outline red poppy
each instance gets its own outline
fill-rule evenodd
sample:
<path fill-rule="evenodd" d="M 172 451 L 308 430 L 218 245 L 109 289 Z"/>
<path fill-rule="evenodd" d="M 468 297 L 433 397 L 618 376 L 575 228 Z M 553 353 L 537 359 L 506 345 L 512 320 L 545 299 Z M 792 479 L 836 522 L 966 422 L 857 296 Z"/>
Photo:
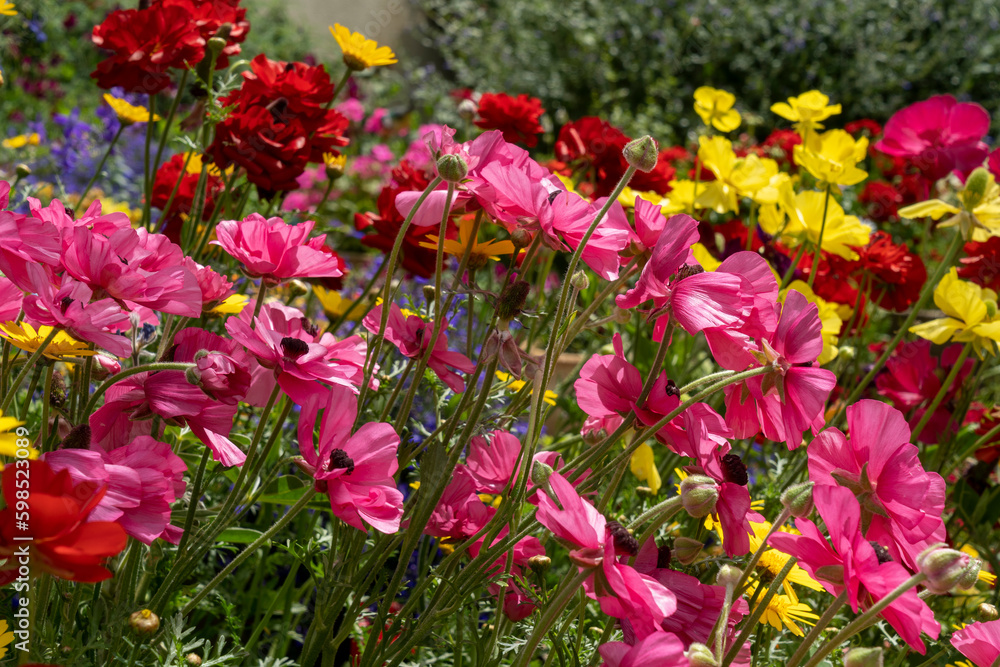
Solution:
<path fill-rule="evenodd" d="M 477 127 L 487 130 L 502 130 L 504 141 L 522 144 L 530 148 L 537 145 L 537 135 L 544 131 L 538 121 L 544 110 L 539 99 L 522 94 L 515 97 L 502 93 L 484 93 L 479 100 L 478 111 L 479 118 L 474 122 Z"/>
<path fill-rule="evenodd" d="M 43 571 L 62 579 L 89 583 L 109 579 L 113 574 L 103 566 L 104 559 L 121 553 L 127 543 L 127 533 L 118 523 L 98 521 L 88 522 L 88 517 L 103 497 L 105 490 L 89 482 L 74 485 L 67 470 L 55 473 L 45 461 L 20 460 L 4 468 L 1 485 L 6 507 L 0 513 L 0 586 L 8 584 L 20 575 L 20 566 L 30 567 L 33 575 Z"/>
<path fill-rule="evenodd" d="M 1000 237 L 994 236 L 983 242 L 967 242 L 963 248 L 968 256 L 959 260 L 961 265 L 958 270 L 959 276 L 995 291 L 1000 291 Z"/>

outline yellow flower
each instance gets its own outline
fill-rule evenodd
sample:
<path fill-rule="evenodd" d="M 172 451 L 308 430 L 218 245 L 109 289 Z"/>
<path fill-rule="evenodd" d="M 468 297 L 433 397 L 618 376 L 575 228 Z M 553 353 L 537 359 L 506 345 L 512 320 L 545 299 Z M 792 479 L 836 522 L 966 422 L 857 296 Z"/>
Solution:
<path fill-rule="evenodd" d="M 705 188 L 705 183 L 696 183 L 691 180 L 674 180 L 669 182 L 671 190 L 664 199 L 660 202 L 661 208 L 661 212 L 665 215 L 689 211 L 694 207 L 699 207 L 696 201 L 696 184 L 698 193 L 703 193 Z"/>
<path fill-rule="evenodd" d="M 191 174 L 200 174 L 203 167 L 203 156 L 201 153 L 187 152 L 183 154 L 186 162 L 186 173 Z M 223 172 L 219 168 L 215 163 L 209 163 L 207 167 L 206 173 L 212 176 L 220 177 Z M 234 170 L 234 166 L 230 166 L 225 171 L 226 176 L 230 176 Z"/>
<path fill-rule="evenodd" d="M 790 97 L 787 102 L 780 102 L 772 105 L 770 110 L 780 116 L 795 123 L 795 128 L 804 137 L 812 130 L 824 128 L 820 122 L 834 115 L 841 113 L 841 104 L 829 105 L 829 97 L 817 90 L 813 90 L 794 97 Z"/>
<path fill-rule="evenodd" d="M 10 16 L 14 16 L 18 14 L 16 10 L 15 5 L 7 0 L 0 0 L 0 15 Z M 4 622 L 2 627 L 6 627 L 6 622 Z M 0 657 L 2 657 L 1 653 Z"/>
<path fill-rule="evenodd" d="M 984 569 L 980 569 L 977 579 L 991 587 L 995 584 L 997 578 L 996 575 Z M 959 550 L 970 555 L 972 557 L 979 560 L 981 557 L 978 551 L 970 544 L 966 544 L 959 549 Z"/>
<path fill-rule="evenodd" d="M 653 450 L 648 443 L 642 443 L 635 451 L 632 455 L 630 461 L 630 468 L 633 475 L 640 481 L 645 481 L 655 496 L 663 484 L 656 465 Z"/>
<path fill-rule="evenodd" d="M 711 272 L 716 270 L 722 263 L 711 255 L 707 248 L 699 242 L 692 245 L 691 250 L 692 254 L 697 262 L 702 266 L 705 271 Z"/>
<path fill-rule="evenodd" d="M 334 176 L 338 176 L 344 173 L 346 169 L 347 156 L 343 154 L 337 155 L 330 153 L 324 153 L 323 158 L 328 177 L 333 178 Z"/>
<path fill-rule="evenodd" d="M 864 180 L 868 174 L 856 165 L 867 156 L 868 138 L 862 137 L 856 141 L 847 131 L 837 129 L 826 132 L 817 137 L 816 151 L 802 144 L 794 146 L 794 160 L 797 165 L 804 168 L 820 181 L 839 185 L 854 185 Z"/>
<path fill-rule="evenodd" d="M 958 226 L 964 238 L 976 241 L 985 241 L 991 236 L 1000 236 L 1000 187 L 992 174 L 983 169 L 977 169 L 972 174 L 980 176 L 979 184 L 983 186 L 981 190 L 972 187 L 976 180 L 971 174 L 967 181 L 966 188 L 958 193 L 960 208 L 939 199 L 933 199 L 917 203 L 898 210 L 901 218 L 912 219 L 930 217 L 936 221 L 947 215 L 952 215 L 949 219 L 941 223 L 938 227 L 947 227 Z"/>
<path fill-rule="evenodd" d="M 772 597 L 758 622 L 762 624 L 770 625 L 778 630 L 787 629 L 797 636 L 805 636 L 803 631 L 797 623 L 810 626 L 814 625 L 819 616 L 813 613 L 810 606 L 787 595 L 777 594 Z M 751 600 L 757 589 L 758 584 L 753 582 L 746 591 L 746 598 Z M 759 605 L 764 595 L 764 591 L 761 591 L 756 604 Z"/>
<path fill-rule="evenodd" d="M 500 259 L 499 255 L 511 255 L 516 249 L 511 241 L 488 241 L 480 244 L 477 239 L 470 238 L 474 221 L 467 216 L 459 220 L 459 240 L 445 239 L 443 246 L 444 253 L 461 257 L 465 252 L 467 247 L 471 246 L 468 265 L 471 270 L 483 267 L 489 259 L 496 261 Z M 420 242 L 421 247 L 436 249 L 438 240 L 438 235 L 427 235 L 428 242 Z"/>
<path fill-rule="evenodd" d="M 636 198 L 641 197 L 642 199 L 655 205 L 664 201 L 664 197 L 657 193 L 652 191 L 637 191 L 626 186 L 618 197 L 618 201 L 624 208 L 634 208 Z M 560 176 L 560 178 L 565 184 L 566 180 L 565 177 Z"/>
<path fill-rule="evenodd" d="M 868 244 L 871 230 L 855 216 L 846 215 L 840 204 L 831 195 L 828 202 L 826 192 L 806 191 L 796 194 L 793 200 L 789 195 L 776 206 L 762 207 L 759 219 L 761 226 L 768 234 L 779 235 L 782 241 L 794 248 L 805 241 L 815 247 L 822 229 L 822 249 L 847 259 L 856 260 L 859 255 L 848 246 L 862 247 Z M 826 207 L 826 216 L 824 225 L 824 207 Z"/>
<path fill-rule="evenodd" d="M 9 149 L 17 149 L 22 148 L 27 145 L 37 146 L 40 142 L 40 137 L 38 133 L 32 133 L 28 135 L 19 135 L 6 139 L 1 142 L 3 147 Z"/>
<path fill-rule="evenodd" d="M 249 300 L 249 295 L 233 294 L 207 311 L 214 314 L 239 314 L 245 307 Z"/>
<path fill-rule="evenodd" d="M 351 31 L 338 23 L 329 28 L 343 53 L 343 61 L 350 70 L 361 71 L 370 67 L 394 64 L 398 62 L 391 48 L 384 46 L 379 46 L 376 41 L 368 39 L 360 33 Z"/>
<path fill-rule="evenodd" d="M 7 338 L 14 346 L 31 354 L 38 350 L 44 341 L 52 331 L 52 327 L 46 326 L 40 326 L 37 331 L 27 322 L 9 322 L 0 324 L 0 336 Z M 65 356 L 89 356 L 97 353 L 89 349 L 87 344 L 75 340 L 63 331 L 58 331 L 55 337 L 48 345 L 43 353 L 45 357 L 52 359 L 58 359 Z"/>
<path fill-rule="evenodd" d="M 734 130 L 740 125 L 741 119 L 739 112 L 732 108 L 735 102 L 735 96 L 729 92 L 702 85 L 694 93 L 695 104 L 694 108 L 705 124 L 714 127 L 721 132 L 729 132 Z"/>
<path fill-rule="evenodd" d="M 150 114 L 149 110 L 142 106 L 136 106 L 131 104 L 124 99 L 118 98 L 106 93 L 102 97 L 109 105 L 115 113 L 122 124 L 127 125 L 146 122 L 150 121 Z M 161 120 L 160 115 L 153 113 L 152 121 L 157 121 Z"/>
<path fill-rule="evenodd" d="M 14 633 L 9 630 L 8 622 L 5 620 L 0 620 L 0 658 L 4 657 L 8 651 L 7 647 L 14 639 Z M 0 1 L 0 9 L 2 9 L 3 5 Z"/>
<path fill-rule="evenodd" d="M 934 303 L 947 316 L 909 328 L 910 332 L 940 345 L 950 340 L 958 342 L 971 342 L 978 356 L 982 359 L 985 351 L 993 355 L 1000 340 L 1000 318 L 997 313 L 997 295 L 994 291 L 958 278 L 957 271 L 954 266 L 935 288 Z"/>
<path fill-rule="evenodd" d="M 769 547 L 761 556 L 755 568 L 762 571 L 757 576 L 768 583 L 781 572 L 790 559 L 789 555 Z M 796 564 L 792 567 L 782 583 L 785 595 L 794 601 L 798 599 L 793 588 L 792 583 L 817 591 L 823 591 L 823 587 L 804 570 Z M 773 525 L 768 521 L 758 522 L 750 521 L 750 525 L 753 530 L 753 534 L 749 536 L 751 554 L 762 547 L 764 538 Z M 794 530 L 784 527 L 779 528 L 779 532 L 797 534 Z M 718 531 L 721 537 L 721 526 Z"/>
<path fill-rule="evenodd" d="M 779 294 L 779 301 L 783 302 L 789 291 L 794 290 L 805 296 L 808 301 L 817 305 L 822 328 L 821 333 L 823 341 L 823 349 L 817 360 L 822 365 L 836 358 L 839 352 L 838 344 L 840 331 L 844 322 L 838 312 L 840 304 L 829 302 L 818 296 L 808 284 L 797 279 Z"/>
<path fill-rule="evenodd" d="M 500 371 L 496 371 L 496 377 L 503 383 L 507 383 L 506 387 L 513 393 L 519 392 L 527 383 L 525 380 L 513 380 L 511 375 Z M 551 390 L 546 390 L 543 395 L 542 401 L 547 404 L 554 407 L 556 405 L 557 393 Z M 529 395 L 534 393 L 532 389 Z"/>
<path fill-rule="evenodd" d="M 18 448 L 16 442 L 19 437 L 16 431 L 9 432 L 25 424 L 12 417 L 4 416 L 0 412 L 0 455 L 14 457 Z M 38 457 L 38 451 L 29 447 L 29 458 L 34 459 Z M 0 635 L 4 632 L 5 628 L 0 625 Z M 6 645 L 0 637 L 0 646 Z"/>
<path fill-rule="evenodd" d="M 365 308 L 360 304 L 355 301 L 344 299 L 338 292 L 329 290 L 317 285 L 313 287 L 313 291 L 316 295 L 327 315 L 333 318 L 339 318 L 348 313 L 346 319 L 349 321 L 355 321 L 361 318 L 364 312 Z"/>
<path fill-rule="evenodd" d="M 776 161 L 751 154 L 744 158 L 738 158 L 732 148 L 731 142 L 723 137 L 703 137 L 699 138 L 700 147 L 698 153 L 698 157 L 702 164 L 715 175 L 716 180 L 702 184 L 698 191 L 697 202 L 699 206 L 714 210 L 718 213 L 738 212 L 738 198 L 750 195 L 770 184 L 771 177 L 778 173 L 778 167 Z"/>

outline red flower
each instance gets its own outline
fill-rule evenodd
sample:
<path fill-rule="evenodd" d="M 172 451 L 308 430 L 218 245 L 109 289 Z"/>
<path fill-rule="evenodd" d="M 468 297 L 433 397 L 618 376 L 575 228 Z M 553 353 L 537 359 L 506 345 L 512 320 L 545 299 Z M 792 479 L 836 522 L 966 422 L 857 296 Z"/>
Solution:
<path fill-rule="evenodd" d="M 203 59 L 206 41 L 191 18 L 190 10 L 176 4 L 166 5 L 158 3 L 142 10 L 116 10 L 93 29 L 92 40 L 99 47 L 112 52 L 111 56 L 100 62 L 91 77 L 96 79 L 99 87 L 109 89 L 119 86 L 130 92 L 153 94 L 170 86 L 170 68 L 185 68 L 195 65 Z"/>
<path fill-rule="evenodd" d="M 622 154 L 623 149 L 630 139 L 619 129 L 597 117 L 589 116 L 563 126 L 560 131 L 555 146 L 556 157 L 563 162 L 581 162 L 587 166 L 595 185 L 594 197 L 606 196 L 610 194 L 628 166 Z"/>
<path fill-rule="evenodd" d="M 671 163 L 680 161 L 687 162 L 693 159 L 692 153 L 682 146 L 672 146 L 660 151 L 659 160 Z"/>
<path fill-rule="evenodd" d="M 476 126 L 486 130 L 501 130 L 505 141 L 522 144 L 528 147 L 534 147 L 537 143 L 537 135 L 544 131 L 538 121 L 544 110 L 539 99 L 522 94 L 515 97 L 502 93 L 484 93 L 480 98 L 478 110 L 479 119 L 474 122 Z"/>
<path fill-rule="evenodd" d="M 919 255 L 912 253 L 905 244 L 895 244 L 886 232 L 879 231 L 872 233 L 869 245 L 865 248 L 859 248 L 860 259 L 858 261 L 873 280 L 871 298 L 880 307 L 896 312 L 904 311 L 917 301 L 922 287 L 927 278 L 926 269 Z"/>
<path fill-rule="evenodd" d="M 961 266 L 958 270 L 958 275 L 964 278 L 995 291 L 1000 290 L 1000 237 L 991 237 L 983 242 L 972 241 L 965 244 L 964 249 L 967 257 L 960 259 Z"/>
<path fill-rule="evenodd" d="M 861 134 L 865 134 L 872 138 L 880 136 L 883 130 L 881 125 L 877 122 L 871 119 L 861 119 L 847 123 L 844 128 L 846 132 L 855 136 Z"/>
<path fill-rule="evenodd" d="M 869 181 L 858 197 L 858 201 L 866 206 L 866 212 L 869 218 L 877 222 L 895 222 L 899 221 L 898 210 L 903 200 L 903 196 L 889 183 L 882 181 Z"/>
<path fill-rule="evenodd" d="M 2 490 L 6 506 L 0 513 L 0 586 L 8 584 L 19 576 L 19 566 L 29 565 L 37 573 L 42 570 L 62 579 L 89 583 L 109 579 L 113 574 L 102 565 L 104 559 L 119 554 L 127 544 L 126 531 L 116 522 L 86 521 L 105 493 L 92 483 L 73 484 L 68 471 L 54 472 L 46 462 L 20 460 L 5 468 L 2 477 Z"/>
<path fill-rule="evenodd" d="M 785 162 L 792 167 L 795 167 L 794 156 L 794 147 L 801 144 L 802 140 L 798 133 L 793 130 L 785 129 L 776 129 L 763 141 L 761 145 L 768 149 L 768 154 L 780 163 Z"/>
<path fill-rule="evenodd" d="M 239 0 L 161 0 L 156 6 L 179 6 L 188 14 L 188 21 L 194 24 L 203 39 L 207 40 L 216 35 L 223 24 L 228 24 L 230 29 L 226 45 L 215 61 L 216 69 L 228 67 L 230 56 L 238 55 L 241 51 L 240 43 L 244 41 L 250 29 L 249 22 L 245 20 L 246 8 L 239 8 Z"/>
<path fill-rule="evenodd" d="M 178 244 L 183 215 L 191 214 L 195 193 L 201 172 L 189 172 L 184 170 L 185 154 L 177 154 L 162 164 L 158 169 L 155 176 L 151 200 L 151 205 L 162 210 L 165 223 L 163 233 L 174 242 Z M 202 216 L 210 219 L 214 211 L 215 197 L 224 187 L 223 179 L 208 172 L 206 182 L 206 196 Z M 168 210 L 163 210 L 174 191 L 176 185 L 176 192 Z"/>

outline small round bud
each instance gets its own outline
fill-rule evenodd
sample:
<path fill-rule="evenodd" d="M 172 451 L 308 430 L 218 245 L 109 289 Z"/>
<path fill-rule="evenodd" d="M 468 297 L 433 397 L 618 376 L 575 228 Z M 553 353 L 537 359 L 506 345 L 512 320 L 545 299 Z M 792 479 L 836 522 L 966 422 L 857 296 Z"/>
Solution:
<path fill-rule="evenodd" d="M 200 372 L 197 367 L 192 366 L 185 370 L 185 378 L 188 383 L 194 386 L 200 386 L 201 382 L 201 376 Z"/>
<path fill-rule="evenodd" d="M 939 544 L 928 548 L 917 557 L 916 563 L 919 571 L 928 577 L 923 583 L 928 590 L 936 594 L 946 594 L 965 580 L 965 576 L 972 564 L 972 559 L 968 554 L 952 549 L 943 547 Z"/>
<path fill-rule="evenodd" d="M 203 661 L 201 657 L 197 654 L 192 652 L 186 655 L 185 658 L 186 664 L 195 667 L 200 667 Z"/>
<path fill-rule="evenodd" d="M 218 28 L 213 36 L 215 38 L 219 38 L 224 40 L 228 40 L 231 34 L 233 26 L 231 23 L 226 22 L 221 24 Z"/>
<path fill-rule="evenodd" d="M 1000 619 L 1000 613 L 994 605 L 987 603 L 981 603 L 977 608 L 977 619 L 981 622 L 988 622 Z"/>
<path fill-rule="evenodd" d="M 149 609 L 144 609 L 132 613 L 129 618 L 129 626 L 139 634 L 151 635 L 159 629 L 160 623 L 159 617 Z"/>
<path fill-rule="evenodd" d="M 529 558 L 528 560 L 528 564 L 532 571 L 538 574 L 543 574 L 551 567 L 551 560 L 549 557 L 542 555 L 537 555 Z"/>
<path fill-rule="evenodd" d="M 961 196 L 966 209 L 971 211 L 979 205 L 984 199 L 990 180 L 990 173 L 985 167 L 978 167 L 969 176 Z"/>
<path fill-rule="evenodd" d="M 463 99 L 459 104 L 457 110 L 458 114 L 463 120 L 468 121 L 474 120 L 478 112 L 478 106 L 472 99 Z"/>
<path fill-rule="evenodd" d="M 218 36 L 213 36 L 207 40 L 206 46 L 206 50 L 217 57 L 226 47 L 226 39 Z"/>
<path fill-rule="evenodd" d="M 718 664 L 711 649 L 706 645 L 699 643 L 692 643 L 685 655 L 689 663 L 690 667 L 717 667 Z"/>
<path fill-rule="evenodd" d="M 791 516 L 798 518 L 807 518 L 812 512 L 814 507 L 812 489 L 813 491 L 814 482 L 803 482 L 788 487 L 782 494 L 780 500 L 783 506 L 790 511 Z"/>
<path fill-rule="evenodd" d="M 293 297 L 302 296 L 308 294 L 309 288 L 307 284 L 299 279 L 296 279 L 289 282 L 289 291 Z"/>
<path fill-rule="evenodd" d="M 459 156 L 454 154 L 445 154 L 438 159 L 437 164 L 438 173 L 444 181 L 453 183 L 457 183 L 463 180 L 468 173 L 468 166 L 464 160 Z"/>
<path fill-rule="evenodd" d="M 531 244 L 532 240 L 532 234 L 527 230 L 522 227 L 518 227 L 511 233 L 510 240 L 517 250 L 525 248 Z"/>
<path fill-rule="evenodd" d="M 742 576 L 742 570 L 732 565 L 726 564 L 721 566 L 716 581 L 717 584 L 729 588 L 734 588 L 739 582 Z"/>
<path fill-rule="evenodd" d="M 850 648 L 845 655 L 844 664 L 845 667 L 883 667 L 883 649 L 879 647 L 870 648 L 866 647 Z"/>
<path fill-rule="evenodd" d="M 92 436 L 92 432 L 91 427 L 85 423 L 73 427 L 62 441 L 58 448 L 61 449 L 89 449 Z"/>
<path fill-rule="evenodd" d="M 980 572 L 982 568 L 982 560 L 972 558 L 966 570 L 960 579 L 957 585 L 960 589 L 967 590 L 972 589 L 978 581 Z"/>
<path fill-rule="evenodd" d="M 531 471 L 531 481 L 537 486 L 547 488 L 549 478 L 554 472 L 552 468 L 546 464 L 536 460 L 533 463 Z"/>
<path fill-rule="evenodd" d="M 683 565 L 689 565 L 695 562 L 699 558 L 704 546 L 701 541 L 687 537 L 678 537 L 673 541 L 672 557 Z"/>
<path fill-rule="evenodd" d="M 985 302 L 987 312 L 987 316 L 991 319 L 996 316 L 997 312 L 997 301 L 990 299 L 984 299 L 984 304 Z"/>
<path fill-rule="evenodd" d="M 623 154 L 628 164 L 640 171 L 645 172 L 650 172 L 655 168 L 658 160 L 658 153 L 656 143 L 649 135 L 645 135 L 628 143 L 623 150 Z"/>
<path fill-rule="evenodd" d="M 500 295 L 496 307 L 498 318 L 502 321 L 508 322 L 518 315 L 521 311 L 525 303 L 531 287 L 528 282 L 521 280 L 516 280 L 505 288 Z"/>
<path fill-rule="evenodd" d="M 436 290 L 434 285 L 424 285 L 422 289 L 425 300 L 429 303 L 433 303 L 436 297 Z"/>
<path fill-rule="evenodd" d="M 590 283 L 589 279 L 585 271 L 579 270 L 574 273 L 570 279 L 571 286 L 576 289 L 581 291 L 587 289 Z"/>
<path fill-rule="evenodd" d="M 681 483 L 681 492 L 682 504 L 687 512 L 694 518 L 702 518 L 714 512 L 719 494 L 718 487 L 713 479 L 702 475 L 693 475 L 684 479 Z"/>
<path fill-rule="evenodd" d="M 836 584 L 842 584 L 845 582 L 844 575 L 845 574 L 843 565 L 836 564 L 821 566 L 815 570 L 815 574 L 816 578 L 825 581 Z"/>
<path fill-rule="evenodd" d="M 613 314 L 614 321 L 619 324 L 627 324 L 631 320 L 632 316 L 632 312 L 628 310 L 620 308 L 616 308 Z"/>
<path fill-rule="evenodd" d="M 31 174 L 32 172 L 31 168 L 27 165 L 23 163 L 18 163 L 15 167 L 15 173 L 18 178 L 24 178 Z"/>
<path fill-rule="evenodd" d="M 210 352 L 208 349 L 203 349 L 198 350 L 193 357 L 193 362 L 197 362 L 209 356 Z"/>

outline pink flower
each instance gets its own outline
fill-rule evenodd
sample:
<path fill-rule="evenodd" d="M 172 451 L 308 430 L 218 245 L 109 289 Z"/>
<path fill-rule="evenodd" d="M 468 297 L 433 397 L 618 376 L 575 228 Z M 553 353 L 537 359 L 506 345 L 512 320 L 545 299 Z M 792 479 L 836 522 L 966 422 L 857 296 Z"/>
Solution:
<path fill-rule="evenodd" d="M 544 548 L 536 537 L 526 536 L 513 545 L 513 561 L 510 568 L 510 578 L 506 581 L 507 591 L 504 597 L 503 613 L 511 620 L 517 622 L 531 615 L 536 607 L 535 599 L 519 585 L 518 580 L 523 579 L 523 568 L 528 567 L 530 557 L 546 555 Z M 487 571 L 491 576 L 496 577 L 506 571 L 507 551 L 501 553 L 500 557 L 490 565 Z M 482 550 L 485 538 L 481 538 L 469 547 L 470 557 L 476 558 Z M 505 526 L 491 543 L 491 547 L 502 541 L 509 533 L 509 527 Z M 491 594 L 498 598 L 501 589 L 500 584 L 492 580 L 488 588 Z"/>
<path fill-rule="evenodd" d="M 656 632 L 632 645 L 619 642 L 611 642 L 601 645 L 598 649 L 604 661 L 602 667 L 680 667 L 686 667 L 690 664 L 686 656 L 684 643 L 675 635 L 669 632 Z"/>
<path fill-rule="evenodd" d="M 211 310 L 232 295 L 232 283 L 210 267 L 200 265 L 189 257 L 184 257 L 184 266 L 195 276 L 201 293 L 201 307 L 203 313 Z"/>
<path fill-rule="evenodd" d="M 589 570 L 590 574 L 583 583 L 584 589 L 589 598 L 597 600 L 605 613 L 616 618 L 628 620 L 640 639 L 660 631 L 658 625 L 677 610 L 676 596 L 654 579 L 617 560 L 620 550 L 623 558 L 638 553 L 638 544 L 624 528 L 616 523 L 608 524 L 603 516 L 589 503 L 579 496 L 571 484 L 557 472 L 548 477 L 548 489 L 540 495 L 536 519 L 570 548 L 570 559 L 582 572 Z"/>
<path fill-rule="evenodd" d="M 71 210 L 58 199 L 52 199 L 48 206 L 43 207 L 38 199 L 31 197 L 27 198 L 32 218 L 53 224 L 59 232 L 63 248 L 67 247 L 72 240 L 74 229 L 78 227 L 83 227 L 106 237 L 121 229 L 130 229 L 132 225 L 127 215 L 120 212 L 113 212 L 106 215 L 102 214 L 102 205 L 99 199 L 94 200 L 80 218 L 76 219 L 71 215 Z"/>
<path fill-rule="evenodd" d="M 244 354 L 239 353 L 234 356 L 218 352 L 207 352 L 203 354 L 195 353 L 194 361 L 197 365 L 192 374 L 198 381 L 198 385 L 208 396 L 225 404 L 235 405 L 246 396 L 250 390 L 251 376 L 246 367 L 247 361 Z"/>
<path fill-rule="evenodd" d="M 319 334 L 318 330 L 301 311 L 276 303 L 264 303 L 255 321 L 255 328 L 249 327 L 254 308 L 251 302 L 238 317 L 227 318 L 226 331 L 255 358 L 260 366 L 252 371 L 253 384 L 246 401 L 252 405 L 263 405 L 273 390 L 275 381 L 294 402 L 303 406 L 314 393 L 325 394 L 325 385 L 338 385 L 349 387 L 355 393 L 362 382 L 366 345 L 358 335 L 339 341 L 330 333 Z"/>
<path fill-rule="evenodd" d="M 522 447 L 517 437 L 506 431 L 496 430 L 486 435 L 473 437 L 470 441 L 466 462 L 464 467 L 476 483 L 476 488 L 479 492 L 505 495 L 509 492 L 508 485 L 512 485 L 517 480 L 519 472 L 518 465 Z M 560 456 L 556 451 L 537 452 L 532 459 L 558 470 L 561 465 Z M 535 485 L 529 476 L 526 485 L 528 502 L 536 503 Z M 577 478 L 575 484 L 579 484 L 587 475 Z"/>
<path fill-rule="evenodd" d="M 775 533 L 767 540 L 771 546 L 797 558 L 800 565 L 833 596 L 848 591 L 848 603 L 855 612 L 869 607 L 908 579 L 910 575 L 902 565 L 894 561 L 882 562 L 871 545 L 861 532 L 861 507 L 850 490 L 837 486 L 815 486 L 813 495 L 816 508 L 830 534 L 829 543 L 816 526 L 806 519 L 796 519 L 796 527 L 802 534 Z M 920 636 L 922 632 L 936 639 L 941 631 L 932 611 L 912 588 L 892 602 L 880 614 L 914 650 L 924 653 L 925 648 Z"/>
<path fill-rule="evenodd" d="M 470 537 L 482 529 L 495 513 L 495 508 L 486 505 L 478 495 L 476 481 L 465 466 L 457 466 L 436 507 L 423 531 L 424 535 L 462 539 Z"/>
<path fill-rule="evenodd" d="M 403 497 L 397 488 L 393 476 L 398 468 L 397 454 L 399 438 L 390 423 L 365 423 L 352 435 L 351 430 L 357 415 L 357 396 L 345 387 L 335 386 L 324 395 L 316 394 L 303 406 L 298 431 L 300 451 L 307 466 L 314 476 L 316 489 L 329 495 L 333 514 L 349 525 L 364 531 L 366 522 L 379 532 L 392 533 L 398 531 L 403 511 Z M 319 425 L 318 439 L 314 441 L 313 432 L 321 408 L 324 412 Z"/>
<path fill-rule="evenodd" d="M 883 138 L 874 145 L 875 149 L 889 155 L 907 158 L 930 180 L 936 181 L 954 170 L 965 173 L 981 165 L 987 154 L 989 148 L 981 141 L 990 128 L 990 116 L 980 105 L 973 103 L 959 103 L 950 95 L 937 95 L 896 112 L 885 125 Z"/>
<path fill-rule="evenodd" d="M 64 330 L 75 339 L 93 343 L 119 357 L 126 357 L 132 354 L 132 341 L 118 332 L 131 330 L 129 315 L 111 298 L 91 302 L 93 291 L 84 284 L 67 277 L 63 279 L 62 285 L 58 290 L 54 289 L 45 270 L 35 263 L 26 267 L 32 289 L 37 294 L 29 294 L 23 298 L 24 315 L 34 324 L 54 327 Z"/>
<path fill-rule="evenodd" d="M 694 426 L 687 430 L 695 435 L 697 442 L 692 442 L 696 465 L 685 466 L 688 473 L 704 475 L 715 481 L 718 492 L 718 497 L 713 515 L 721 524 L 723 536 L 723 548 L 730 557 L 746 555 L 750 548 L 749 535 L 754 533 L 749 518 L 762 519 L 756 512 L 751 511 L 751 501 L 747 485 L 749 480 L 746 466 L 737 454 L 731 453 L 731 446 L 727 440 L 720 444 L 707 435 L 707 428 Z M 711 418 L 702 417 L 708 425 L 712 423 Z"/>
<path fill-rule="evenodd" d="M 755 366 L 767 361 L 772 370 L 767 375 L 750 378 L 742 383 L 726 387 L 726 419 L 738 438 L 750 438 L 762 430 L 766 438 L 786 443 L 790 450 L 802 444 L 804 430 L 818 431 L 824 424 L 823 407 L 837 380 L 833 372 L 812 366 L 822 349 L 821 325 L 816 304 L 809 303 L 799 292 L 790 291 L 786 297 L 776 329 L 761 341 Z M 715 357 L 734 358 L 736 353 L 728 352 Z"/>
<path fill-rule="evenodd" d="M 910 430 L 901 412 L 879 401 L 862 400 L 846 409 L 850 440 L 837 428 L 830 428 L 819 434 L 809 446 L 808 459 L 810 479 L 818 485 L 841 485 L 851 490 L 861 502 L 865 538 L 887 546 L 893 557 L 916 569 L 916 557 L 929 545 L 945 541 L 946 535 L 942 517 L 945 499 L 945 482 L 939 474 L 925 472 L 918 456 L 918 448 L 909 443 Z"/>
<path fill-rule="evenodd" d="M 276 284 L 296 278 L 317 277 L 339 277 L 343 275 L 343 264 L 336 254 L 324 247 L 325 235 L 307 238 L 315 226 L 315 222 L 309 221 L 296 225 L 290 225 L 277 217 L 266 219 L 254 212 L 241 222 L 233 220 L 223 221 L 216 226 L 217 241 L 212 241 L 243 264 L 248 275 L 261 278 L 266 284 Z"/>
<path fill-rule="evenodd" d="M 951 636 L 951 644 L 977 667 L 992 667 L 1000 656 L 1000 621 L 972 623 L 957 631 Z"/>
<path fill-rule="evenodd" d="M 18 316 L 21 310 L 23 294 L 21 290 L 12 282 L 4 276 L 0 276 L 0 323 L 14 321 Z"/>
<path fill-rule="evenodd" d="M 29 291 L 29 281 L 25 271 L 28 266 L 34 264 L 43 264 L 53 271 L 61 265 L 60 253 L 59 232 L 53 224 L 3 209 L 0 213 L 0 273 L 26 291 Z"/>
<path fill-rule="evenodd" d="M 119 523 L 128 534 L 149 545 L 159 537 L 175 544 L 181 539 L 182 529 L 171 524 L 171 504 L 183 495 L 186 485 L 182 478 L 187 469 L 185 462 L 173 453 L 171 446 L 148 436 L 139 436 L 127 445 L 108 451 L 65 449 L 47 453 L 44 457 L 54 471 L 67 470 L 75 483 L 90 482 L 106 487 L 107 491 L 87 521 L 113 521 Z"/>
<path fill-rule="evenodd" d="M 399 306 L 391 303 L 384 338 L 396 346 L 403 355 L 410 358 L 419 358 L 428 349 L 434 328 L 434 323 L 425 321 L 417 315 L 405 316 Z M 467 373 L 472 372 L 476 366 L 464 355 L 458 352 L 449 351 L 447 347 L 447 320 L 445 320 L 428 361 L 428 366 L 453 392 L 460 393 L 465 390 L 465 382 L 451 368 Z M 379 305 L 372 309 L 364 319 L 363 324 L 368 331 L 377 335 L 380 329 L 383 305 Z"/>

